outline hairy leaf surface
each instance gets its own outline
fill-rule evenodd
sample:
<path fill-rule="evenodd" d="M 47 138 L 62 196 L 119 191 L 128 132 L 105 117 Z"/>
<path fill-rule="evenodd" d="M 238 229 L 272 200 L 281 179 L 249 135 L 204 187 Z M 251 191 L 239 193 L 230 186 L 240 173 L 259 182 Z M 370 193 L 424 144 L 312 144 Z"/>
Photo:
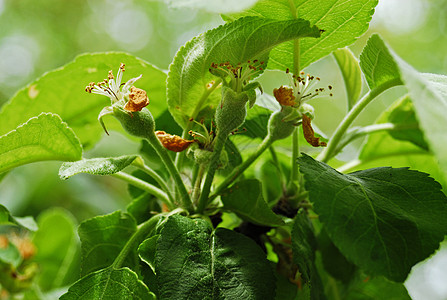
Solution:
<path fill-rule="evenodd" d="M 0 173 L 18 166 L 39 161 L 51 160 L 72 161 L 82 158 L 82 148 L 78 139 L 70 128 L 61 119 L 58 115 L 47 113 L 43 113 L 38 116 L 30 119 L 25 123 L 19 126 L 14 130 L 0 137 Z M 0 115 L 0 124 L 2 119 Z"/>
<path fill-rule="evenodd" d="M 168 107 L 175 120 L 181 127 L 185 128 L 191 117 L 199 119 L 205 116 L 209 117 L 213 115 L 215 108 L 220 100 L 219 88 L 210 95 L 212 82 L 217 79 L 208 71 L 212 63 L 218 63 L 229 62 L 234 65 L 256 59 L 267 62 L 269 51 L 275 46 L 288 40 L 305 37 L 319 37 L 319 29 L 315 26 L 311 27 L 307 21 L 301 19 L 297 20 L 282 21 L 253 17 L 247 17 L 211 30 L 194 38 L 179 50 L 170 68 L 168 76 Z"/>
<path fill-rule="evenodd" d="M 426 258 L 436 250 L 447 232 L 447 221 L 444 217 L 447 213 L 447 197 L 440 191 L 441 186 L 426 174 L 404 168 L 395 169 L 387 167 L 378 168 L 355 172 L 348 175 L 343 175 L 325 164 L 314 160 L 310 156 L 304 155 L 298 160 L 306 181 L 306 188 L 310 194 L 310 200 L 314 203 L 314 207 L 333 242 L 346 257 L 372 275 L 382 275 L 394 281 L 403 282 L 414 264 Z"/>
<path fill-rule="evenodd" d="M 214 231 L 208 223 L 201 219 L 191 219 L 174 214 L 166 223 L 157 242 L 157 249 L 155 260 L 160 292 L 160 299 L 273 299 L 275 295 L 275 279 L 269 263 L 266 258 L 265 254 L 251 239 L 230 230 L 219 228 Z"/>
<path fill-rule="evenodd" d="M 231 20 L 245 16 L 256 16 L 280 20 L 290 20 L 294 18 L 295 12 L 297 17 L 309 20 L 311 24 L 317 26 L 324 31 L 319 39 L 304 39 L 300 40 L 300 63 L 301 69 L 329 54 L 336 49 L 350 45 L 368 29 L 368 25 L 373 15 L 375 6 L 378 4 L 378 0 L 352 0 L 348 1 L 342 0 L 292 0 L 297 12 L 292 11 L 289 0 L 259 0 L 257 4 L 250 9 L 242 13 L 229 16 L 226 18 Z M 293 69 L 293 42 L 287 42 L 277 47 L 271 51 L 269 64 L 269 68 L 285 70 L 286 68 Z"/>
<path fill-rule="evenodd" d="M 109 175 L 114 174 L 122 170 L 131 164 L 138 156 L 136 155 L 123 155 L 125 156 L 115 157 L 102 158 L 84 159 L 79 161 L 73 162 L 69 162 L 63 163 L 59 171 L 59 175 L 61 179 L 67 179 L 71 177 L 80 173 L 85 173 L 97 175 Z"/>
<path fill-rule="evenodd" d="M 128 268 L 114 269 L 110 267 L 89 274 L 79 280 L 72 286 L 71 286 L 66 294 L 62 295 L 61 300 L 96 299 L 100 300 L 112 299 L 122 299 L 155 300 L 156 298 L 154 294 L 150 292 L 143 282 L 139 280 L 137 274 Z"/>
<path fill-rule="evenodd" d="M 136 226 L 134 218 L 127 214 L 117 211 L 112 214 L 94 217 L 83 222 L 79 225 L 78 233 L 81 240 L 81 277 L 94 271 L 105 268 L 111 265 L 122 249 L 128 240 L 136 230 Z M 125 258 L 124 265 L 133 268 L 137 265 L 137 255 L 135 250 Z"/>

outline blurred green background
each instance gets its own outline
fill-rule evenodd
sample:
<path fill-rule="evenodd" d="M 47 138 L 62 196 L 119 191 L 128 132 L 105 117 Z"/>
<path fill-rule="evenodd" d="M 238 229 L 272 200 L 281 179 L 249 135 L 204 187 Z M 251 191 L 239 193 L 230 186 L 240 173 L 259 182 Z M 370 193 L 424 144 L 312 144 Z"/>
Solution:
<path fill-rule="evenodd" d="M 66 64 L 79 54 L 87 52 L 110 51 L 125 51 L 144 59 L 162 69 L 167 69 L 178 48 L 195 35 L 223 23 L 219 15 L 205 11 L 182 9 L 170 9 L 163 1 L 131 0 L 0 0 L 0 106 L 4 104 L 16 91 L 46 72 Z M 126 185 L 113 179 L 83 175 L 77 176 L 63 183 L 57 175 L 60 162 L 34 164 L 18 168 L 6 175 L 0 183 L 0 202 L 17 215 L 38 215 L 41 211 L 54 206 L 66 208 L 80 221 L 93 216 L 124 208 L 129 201 Z M 380 0 L 368 32 L 350 47 L 357 56 L 360 52 L 370 34 L 378 32 L 396 53 L 419 71 L 424 72 L 447 74 L 447 0 Z M 345 94 L 341 76 L 333 58 L 329 56 L 310 66 L 308 71 L 322 78 L 323 83 L 335 85 L 334 97 L 312 100 L 317 114 L 315 123 L 326 135 L 330 135 L 346 113 Z M 447 255 L 441 253 L 422 267 L 410 277 L 408 287 L 414 299 L 447 299 L 447 285 L 438 283 L 440 279 L 447 283 Z M 105 138 L 93 149 L 86 152 L 85 157 L 129 154 L 138 152 L 139 144 L 113 132 L 110 137 Z M 356 125 L 371 124 L 386 107 L 403 94 L 405 90 L 397 88 L 382 95 L 356 120 Z M 279 72 L 267 72 L 263 76 L 264 90 L 271 93 L 273 88 L 285 83 L 283 74 Z M 355 157 L 361 141 L 357 141 L 339 157 L 347 160 Z M 85 91 L 71 91 L 76 94 Z"/>

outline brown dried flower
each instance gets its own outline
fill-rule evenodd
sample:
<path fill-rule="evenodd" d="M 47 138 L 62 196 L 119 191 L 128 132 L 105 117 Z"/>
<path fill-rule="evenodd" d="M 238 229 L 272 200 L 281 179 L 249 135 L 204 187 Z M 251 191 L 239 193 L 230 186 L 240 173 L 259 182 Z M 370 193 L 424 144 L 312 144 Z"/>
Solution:
<path fill-rule="evenodd" d="M 293 106 L 296 104 L 295 99 L 296 99 L 294 95 L 293 94 L 293 89 L 282 86 L 278 89 L 274 88 L 273 93 L 276 99 L 281 105 L 286 106 Z"/>
<path fill-rule="evenodd" d="M 195 142 L 195 140 L 187 140 L 180 137 L 181 136 L 173 135 L 169 134 L 163 131 L 156 131 L 155 133 L 162 144 L 165 148 L 171 151 L 177 152 L 181 152 L 187 149 L 191 144 Z"/>
<path fill-rule="evenodd" d="M 149 99 L 146 92 L 142 89 L 137 88 L 133 86 L 130 89 L 129 97 L 128 101 L 124 107 L 125 110 L 131 112 L 141 111 L 143 108 L 149 104 Z"/>
<path fill-rule="evenodd" d="M 313 128 L 311 126 L 311 120 L 308 116 L 304 115 L 303 114 L 302 121 L 303 133 L 306 140 L 310 145 L 314 147 L 318 147 L 322 146 L 323 147 L 327 146 L 327 142 L 320 141 L 320 138 L 315 136 Z"/>

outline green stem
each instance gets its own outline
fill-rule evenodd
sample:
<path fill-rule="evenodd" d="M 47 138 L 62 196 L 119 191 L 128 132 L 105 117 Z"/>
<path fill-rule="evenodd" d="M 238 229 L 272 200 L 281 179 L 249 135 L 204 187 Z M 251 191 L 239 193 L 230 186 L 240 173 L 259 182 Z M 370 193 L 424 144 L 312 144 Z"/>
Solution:
<path fill-rule="evenodd" d="M 157 153 L 165 165 L 174 181 L 180 195 L 182 205 L 187 211 L 192 212 L 193 206 L 190 198 L 183 181 L 178 170 L 175 166 L 172 160 L 167 151 L 163 146 L 155 134 L 148 134 L 147 138 L 149 142 L 154 148 Z"/>
<path fill-rule="evenodd" d="M 298 127 L 293 131 L 292 140 L 292 151 L 291 164 L 292 168 L 291 170 L 289 184 L 289 189 L 298 179 L 299 172 L 298 169 L 297 159 L 299 156 L 299 127 Z"/>
<path fill-rule="evenodd" d="M 379 132 L 386 131 L 394 131 L 414 129 L 418 129 L 418 124 L 415 123 L 402 125 L 390 123 L 382 123 L 378 124 L 375 124 L 359 128 L 353 130 L 353 132 L 347 131 L 347 137 L 340 142 L 339 145 L 335 151 L 335 153 L 339 153 L 344 147 L 354 140 L 363 136 Z"/>
<path fill-rule="evenodd" d="M 168 198 L 171 203 L 171 207 L 169 208 L 173 208 L 174 199 L 169 188 L 166 183 L 164 179 L 156 172 L 151 168 L 142 162 L 135 162 L 137 163 L 133 163 L 133 165 L 145 172 L 147 174 L 156 181 L 159 185 L 166 193 Z"/>
<path fill-rule="evenodd" d="M 210 197 L 210 199 L 214 199 L 216 197 L 232 183 L 262 154 L 266 149 L 270 147 L 273 141 L 270 136 L 266 136 L 262 142 L 258 147 L 254 153 L 250 155 L 250 157 L 241 164 L 235 168 L 233 170 L 225 179 L 216 189 Z"/>
<path fill-rule="evenodd" d="M 196 179 L 194 183 L 193 194 L 193 198 L 192 196 L 193 202 L 194 204 L 198 204 L 197 202 L 200 196 L 201 186 L 202 181 L 205 171 L 205 166 L 200 164 Z"/>
<path fill-rule="evenodd" d="M 215 172 L 219 164 L 220 158 L 221 153 L 224 147 L 228 135 L 224 133 L 219 133 L 219 131 L 215 139 L 215 143 L 212 156 L 209 165 L 204 185 L 200 196 L 198 205 L 197 209 L 197 213 L 201 214 L 205 210 L 207 206 L 209 201 L 208 197 L 210 192 L 212 183 L 214 178 Z"/>
<path fill-rule="evenodd" d="M 198 115 L 202 109 L 205 102 L 208 98 L 211 93 L 219 86 L 222 81 L 222 79 L 217 79 L 213 85 L 209 88 L 206 88 L 198 102 L 191 116 L 193 120 L 197 118 Z M 183 163 L 184 156 L 185 156 L 184 152 L 179 152 L 176 156 L 175 160 L 175 164 L 179 169 Z M 186 139 L 188 137 L 189 133 L 193 126 L 194 122 L 190 121 L 187 125 L 182 134 L 182 138 Z"/>
<path fill-rule="evenodd" d="M 362 110 L 374 99 L 383 92 L 388 89 L 395 86 L 402 84 L 401 79 L 396 79 L 387 82 L 371 90 L 355 104 L 342 121 L 336 129 L 333 135 L 330 139 L 328 145 L 320 154 L 317 159 L 323 162 L 326 162 L 330 159 L 336 154 L 335 151 L 343 136 L 349 127 Z"/>
<path fill-rule="evenodd" d="M 121 251 L 113 262 L 111 267 L 115 269 L 119 269 L 122 265 L 125 259 L 133 249 L 137 247 L 156 226 L 160 218 L 165 215 L 160 214 L 155 216 L 154 216 L 145 222 L 141 224 L 137 230 L 126 243 Z"/>
<path fill-rule="evenodd" d="M 171 208 L 173 206 L 169 199 L 167 194 L 163 191 L 157 187 L 142 180 L 129 174 L 123 172 L 119 172 L 112 175 L 110 175 L 114 177 L 122 180 L 125 181 L 130 184 L 147 192 L 152 195 L 153 195 L 159 199 Z"/>
<path fill-rule="evenodd" d="M 285 186 L 285 182 L 284 173 L 281 164 L 278 159 L 278 157 L 275 150 L 273 146 L 270 146 L 269 149 L 275 168 L 276 167 L 278 174 L 278 175 L 280 178 L 281 186 L 283 187 Z"/>

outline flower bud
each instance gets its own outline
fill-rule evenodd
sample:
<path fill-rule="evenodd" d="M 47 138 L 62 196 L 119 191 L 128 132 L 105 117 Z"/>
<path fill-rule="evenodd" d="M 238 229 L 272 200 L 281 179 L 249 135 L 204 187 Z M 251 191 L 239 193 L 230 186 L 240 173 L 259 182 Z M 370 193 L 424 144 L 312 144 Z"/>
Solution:
<path fill-rule="evenodd" d="M 113 107 L 113 116 L 120 121 L 123 128 L 131 135 L 143 138 L 148 138 L 149 135 L 153 135 L 155 130 L 155 122 L 153 116 L 147 108 L 144 108 L 140 111 L 130 113 L 125 111 L 122 109 L 117 107 Z"/>
<path fill-rule="evenodd" d="M 283 110 L 272 113 L 269 119 L 268 126 L 268 136 L 274 141 L 286 138 L 292 134 L 296 126 L 298 120 L 295 117 L 291 120 L 286 120 L 284 119 L 292 114 L 295 110 L 291 107 L 284 107 Z"/>
<path fill-rule="evenodd" d="M 229 134 L 243 124 L 245 120 L 247 112 L 246 105 L 250 98 L 250 92 L 248 91 L 238 93 L 226 86 L 222 86 L 222 100 L 221 105 L 217 107 L 216 111 L 215 116 L 216 125 L 218 130 L 218 134 Z"/>

